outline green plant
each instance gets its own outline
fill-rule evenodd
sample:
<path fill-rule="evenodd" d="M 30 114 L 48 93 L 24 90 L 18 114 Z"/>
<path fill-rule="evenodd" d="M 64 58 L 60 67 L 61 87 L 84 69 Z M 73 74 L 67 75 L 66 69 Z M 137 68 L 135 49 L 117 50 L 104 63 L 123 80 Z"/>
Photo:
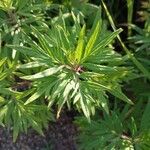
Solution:
<path fill-rule="evenodd" d="M 24 39 L 22 32 L 30 32 L 30 28 L 29 25 L 34 24 L 32 25 L 39 26 L 39 29 L 44 27 L 45 25 L 46 27 L 45 20 L 43 9 L 46 10 L 46 4 L 42 3 L 39 3 L 32 0 L 23 0 L 25 1 L 19 0 L 13 0 L 15 1 L 7 0 L 2 0 L 0 3 L 0 20 L 1 24 L 0 25 L 1 43 L 0 43 L 2 46 L 1 45 L 0 55 L 4 57 L 8 57 L 11 59 L 15 59 L 17 60 L 18 55 L 14 49 L 12 52 L 4 45 L 9 44 L 18 44 L 23 43 Z M 49 6 L 48 4 L 47 7 Z"/>
<path fill-rule="evenodd" d="M 139 14 L 141 15 L 140 20 L 145 22 L 143 28 L 133 24 L 130 26 L 132 29 L 134 33 L 133 35 L 128 37 L 130 45 L 129 43 L 129 45 L 134 52 L 135 57 L 140 61 L 147 70 L 149 70 L 150 66 L 149 60 L 150 54 L 149 50 L 150 44 L 150 28 L 149 30 L 150 24 L 150 14 L 149 10 L 150 6 L 150 2 L 148 1 L 144 3 L 143 1 L 141 10 L 142 9 Z M 139 74 L 139 77 L 131 81 L 130 82 L 131 87 L 130 89 L 138 99 L 142 99 L 142 100 L 150 98 L 149 89 L 150 91 L 148 84 L 149 86 L 149 79 L 147 79 L 141 74 Z"/>
<path fill-rule="evenodd" d="M 127 90 L 131 90 L 131 95 L 134 100 L 134 106 L 130 106 L 126 105 L 122 110 L 122 105 L 117 102 L 110 103 L 111 108 L 115 106 L 114 108 L 110 110 L 110 113 L 108 114 L 100 112 L 95 115 L 90 123 L 86 119 L 82 117 L 76 118 L 76 122 L 79 127 L 79 137 L 78 139 L 79 149 L 94 150 L 108 149 L 112 149 L 116 150 L 117 149 L 122 150 L 131 149 L 148 150 L 150 146 L 150 121 L 148 115 L 150 108 L 150 103 L 149 86 L 148 88 L 149 80 L 149 76 L 144 73 L 145 71 L 141 75 L 135 68 L 136 75 L 134 79 L 134 77 L 128 81 L 130 87 L 127 86 Z M 136 31 L 135 35 L 131 39 L 136 43 L 132 44 L 132 49 L 134 49 L 138 52 L 134 53 L 136 58 L 134 60 L 134 57 L 131 59 L 140 70 L 139 64 L 143 65 L 144 70 L 148 71 L 149 65 L 148 59 L 149 53 L 148 54 L 149 46 L 149 22 L 147 18 L 144 29 L 132 25 L 132 29 Z M 104 2 L 103 4 L 113 29 L 115 30 L 116 28 L 113 21 L 111 16 Z M 131 53 L 126 47 L 118 34 L 118 38 L 122 46 L 129 56 Z"/>
<path fill-rule="evenodd" d="M 86 150 L 99 150 L 103 149 L 110 150 L 110 149 L 114 150 L 118 149 L 119 150 L 127 150 L 125 149 L 135 150 L 133 149 L 145 150 L 149 149 L 150 145 L 150 121 L 148 116 L 147 116 L 150 110 L 150 101 L 148 101 L 144 110 L 141 115 L 141 110 L 139 114 L 139 109 L 143 110 L 143 107 L 138 107 L 143 105 L 140 101 L 140 105 L 137 105 L 132 108 L 126 105 L 122 111 L 121 112 L 118 108 L 116 111 L 116 107 L 113 111 L 111 111 L 110 115 L 104 113 L 104 115 L 100 117 L 99 113 L 89 124 L 86 119 L 82 117 L 76 119 L 76 122 L 79 126 L 80 133 L 79 138 L 79 149 Z M 142 117 L 139 121 L 138 117 Z M 137 116 L 134 115 L 138 112 Z"/>
<path fill-rule="evenodd" d="M 136 58 L 126 46 L 119 35 L 117 36 L 119 43 L 120 41 L 120 44 L 125 52 L 126 52 L 127 55 L 138 69 L 143 73 L 143 75 L 149 79 L 150 79 L 150 74 L 149 70 L 148 70 L 144 67 L 142 63 L 139 63 L 141 62 L 136 59 Z M 115 25 L 112 17 L 111 14 L 110 14 L 108 9 L 104 1 L 102 0 L 102 4 L 107 15 L 109 21 L 113 30 L 116 30 L 116 26 Z"/>
<path fill-rule="evenodd" d="M 15 90 L 19 90 L 19 83 L 18 86 L 13 86 L 11 80 L 12 71 L 14 71 L 13 66 L 6 58 L 3 58 L 0 62 L 0 123 L 2 126 L 6 126 L 10 130 L 13 126 L 13 140 L 15 141 L 20 131 L 21 132 L 26 132 L 27 134 L 27 130 L 30 126 L 41 134 L 43 135 L 42 128 L 43 127 L 47 127 L 48 121 L 53 119 L 51 118 L 53 118 L 51 113 L 47 106 L 43 104 L 33 104 L 26 106 L 24 104 L 26 98 L 32 93 L 33 89 L 25 90 L 21 92 Z M 24 86 L 22 85 L 20 85 L 20 86 Z"/>
<path fill-rule="evenodd" d="M 85 117 L 77 115 L 76 122 L 79 128 L 79 149 L 94 150 L 108 149 L 109 150 L 128 150 L 126 149 L 148 150 L 150 146 L 150 122 L 149 118 L 150 108 L 149 80 L 150 78 L 149 67 L 150 27 L 149 2 L 143 2 L 142 10 L 138 13 L 145 26 L 132 25 L 132 17 L 137 1 L 131 0 L 126 0 L 127 15 L 128 29 L 128 44 L 120 34 L 123 30 L 121 28 L 117 29 L 117 20 L 122 18 L 122 12 L 118 11 L 119 5 L 119 0 L 108 1 L 105 5 L 105 1 L 71 0 L 60 1 L 46 0 L 1 0 L 0 3 L 0 91 L 0 125 L 7 127 L 10 132 L 13 131 L 13 141 L 16 141 L 18 135 L 22 132 L 27 133 L 28 129 L 31 127 L 44 136 L 42 129 L 47 128 L 50 121 L 54 121 L 54 115 L 58 119 L 61 114 L 62 109 L 74 110 L 84 114 Z M 103 11 L 101 16 L 101 8 L 93 4 L 101 2 Z M 109 22 L 105 20 L 107 15 Z M 52 148 L 48 144 L 47 149 Z M 107 7 L 109 4 L 110 14 Z M 111 26 L 113 31 L 109 30 Z"/>
<path fill-rule="evenodd" d="M 42 66 L 42 70 L 32 75 L 23 76 L 20 78 L 27 80 L 31 80 L 35 81 L 36 91 L 24 104 L 27 105 L 34 101 L 44 94 L 46 99 L 49 101 L 49 107 L 54 103 L 58 105 L 58 109 L 57 116 L 58 117 L 63 106 L 65 103 L 70 109 L 72 105 L 76 105 L 77 110 L 82 110 L 85 116 L 89 119 L 91 114 L 94 114 L 95 110 L 95 107 L 100 106 L 108 113 L 109 112 L 106 95 L 106 91 L 107 91 L 126 102 L 132 104 L 131 100 L 130 100 L 122 93 L 121 88 L 119 84 L 122 78 L 129 72 L 127 68 L 118 66 L 123 63 L 123 58 L 118 54 L 110 47 L 107 47 L 121 31 L 121 28 L 112 33 L 104 34 L 102 27 L 102 19 L 100 19 L 100 11 L 98 11 L 97 16 L 90 33 L 86 34 L 86 27 L 85 25 L 81 28 L 74 14 L 75 24 L 72 28 L 67 29 L 65 25 L 55 24 L 54 23 L 55 27 L 52 26 L 51 30 L 47 30 L 47 33 L 40 33 L 36 28 L 32 27 L 32 34 L 38 41 L 38 43 L 32 39 L 27 35 L 27 46 L 9 46 L 12 48 L 32 58 L 32 62 L 22 65 L 18 68 L 24 68 L 24 69 Z M 63 24 L 64 22 L 62 17 Z"/>
<path fill-rule="evenodd" d="M 131 25 L 132 29 L 135 31 L 135 35 L 129 37 L 129 40 L 134 43 L 131 43 L 130 46 L 135 50 L 135 54 L 140 61 L 145 65 L 145 67 L 149 68 L 149 64 L 150 66 L 148 59 L 149 61 L 150 51 L 149 53 L 150 41 L 150 14 L 149 10 L 150 8 L 150 4 L 149 4 L 150 2 L 146 2 L 148 3 L 144 3 L 143 6 L 145 8 L 144 11 L 140 12 L 142 20 L 145 20 L 144 27 L 145 28 L 141 28 L 135 25 Z"/>

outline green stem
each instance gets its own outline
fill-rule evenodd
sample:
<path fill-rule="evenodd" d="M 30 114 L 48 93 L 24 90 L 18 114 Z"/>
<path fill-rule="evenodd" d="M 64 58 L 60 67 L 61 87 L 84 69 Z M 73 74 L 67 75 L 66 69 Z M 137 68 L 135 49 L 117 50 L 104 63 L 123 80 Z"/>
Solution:
<path fill-rule="evenodd" d="M 133 10 L 134 0 L 126 0 L 127 2 L 128 14 L 127 18 L 128 22 L 128 24 L 132 24 L 133 12 Z M 128 25 L 128 36 L 131 36 L 131 26 Z"/>

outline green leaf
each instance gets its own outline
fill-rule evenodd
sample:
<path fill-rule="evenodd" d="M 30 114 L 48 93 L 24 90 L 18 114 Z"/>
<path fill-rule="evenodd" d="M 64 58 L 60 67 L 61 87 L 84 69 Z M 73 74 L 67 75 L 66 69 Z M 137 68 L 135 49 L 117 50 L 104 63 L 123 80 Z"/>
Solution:
<path fill-rule="evenodd" d="M 44 136 L 44 134 L 41 127 L 39 123 L 35 121 L 33 117 L 29 116 L 32 118 L 30 118 L 30 122 L 33 128 L 34 129 L 40 134 L 43 136 Z"/>
<path fill-rule="evenodd" d="M 51 56 L 53 58 L 52 50 L 51 49 L 53 45 L 50 44 L 46 39 L 43 34 L 40 33 L 36 28 L 32 26 L 33 27 L 31 27 L 33 31 L 33 35 L 37 37 L 40 43 L 40 44 L 45 52 L 48 52 L 46 53 L 50 55 L 48 56 Z"/>
<path fill-rule="evenodd" d="M 128 103 L 133 105 L 134 104 L 127 96 L 123 94 L 119 86 L 119 84 L 117 87 L 113 88 L 110 89 L 112 90 L 109 90 L 110 93 L 116 97 Z"/>
<path fill-rule="evenodd" d="M 98 51 L 102 48 L 104 48 L 111 43 L 114 39 L 115 38 L 117 37 L 120 32 L 122 32 L 122 29 L 121 28 L 117 30 L 112 33 L 108 36 L 104 38 L 104 39 L 100 41 L 101 42 L 97 44 L 93 49 L 92 54 L 96 53 Z"/>
<path fill-rule="evenodd" d="M 135 120 L 132 116 L 131 118 L 131 122 L 130 127 L 131 125 L 131 131 L 132 137 L 135 137 L 137 133 L 137 128 Z"/>
<path fill-rule="evenodd" d="M 88 57 L 92 52 L 92 48 L 93 48 L 95 43 L 97 39 L 97 37 L 99 33 L 100 27 L 100 23 L 98 22 L 95 29 L 88 42 L 85 49 L 84 59 Z"/>
<path fill-rule="evenodd" d="M 24 69 L 33 68 L 43 66 L 47 65 L 45 63 L 37 62 L 31 62 L 26 64 L 20 65 L 16 68 L 20 69 Z"/>
<path fill-rule="evenodd" d="M 90 63 L 84 63 L 83 66 L 90 70 L 91 70 L 95 72 L 104 73 L 112 73 L 118 71 L 117 68 L 118 67 L 113 67 L 101 65 Z"/>
<path fill-rule="evenodd" d="M 75 31 L 78 35 L 79 34 L 81 30 L 80 21 L 79 17 L 80 17 L 78 13 L 77 18 L 75 15 L 73 11 L 71 13 L 74 21 L 75 23 L 74 27 L 75 25 Z"/>
<path fill-rule="evenodd" d="M 25 103 L 24 105 L 26 105 L 32 102 L 41 96 L 45 91 L 47 89 L 43 90 L 45 89 L 40 89 L 42 90 L 39 90 L 32 95 Z"/>
<path fill-rule="evenodd" d="M 87 118 L 89 121 L 90 119 L 90 115 L 85 103 L 84 102 L 82 98 L 80 98 L 80 103 L 82 110 L 84 114 Z"/>
<path fill-rule="evenodd" d="M 100 104 L 104 110 L 105 110 L 108 115 L 109 113 L 109 111 L 107 99 L 105 98 L 104 93 L 100 92 L 96 93 L 98 94 L 98 99 L 100 102 Z"/>
<path fill-rule="evenodd" d="M 4 98 L 0 96 L 0 103 L 2 103 L 6 100 Z"/>
<path fill-rule="evenodd" d="M 65 88 L 68 82 L 68 79 L 64 79 L 62 82 L 62 80 L 58 81 L 58 82 L 55 86 L 53 90 L 52 98 L 55 99 L 61 92 L 62 94 L 63 89 Z"/>
<path fill-rule="evenodd" d="M 13 142 L 15 142 L 19 134 L 20 128 L 19 129 L 20 121 L 19 116 L 20 118 L 19 113 L 19 112 L 16 108 L 15 106 L 14 111 L 12 114 L 13 120 L 14 121 L 13 124 Z"/>
<path fill-rule="evenodd" d="M 4 58 L 0 60 L 0 67 L 4 64 L 7 59 L 8 58 Z"/>
<path fill-rule="evenodd" d="M 0 123 L 2 123 L 4 119 L 6 114 L 7 114 L 8 110 L 8 108 L 9 107 L 5 106 L 1 108 L 0 111 L 0 117 L 1 115 L 0 119 Z"/>
<path fill-rule="evenodd" d="M 71 43 L 68 38 L 67 31 L 64 31 L 66 30 L 62 28 L 64 27 L 58 26 L 57 27 L 58 34 L 59 36 L 60 46 L 66 54 L 67 54 L 67 53 L 70 48 L 70 43 Z"/>
<path fill-rule="evenodd" d="M 100 24 L 100 28 L 102 24 L 101 11 L 101 7 L 99 7 L 95 18 L 94 21 L 93 26 L 92 24 L 92 29 L 91 29 L 89 37 L 92 37 L 90 36 L 94 33 L 95 29 L 96 28 L 98 23 Z"/>
<path fill-rule="evenodd" d="M 85 31 L 86 26 L 84 25 L 81 30 L 79 36 L 78 42 L 77 45 L 75 52 L 75 62 L 76 60 L 79 64 L 81 60 L 84 52 L 84 45 Z"/>
<path fill-rule="evenodd" d="M 21 77 L 22 79 L 31 80 L 37 79 L 45 77 L 50 76 L 57 73 L 57 72 L 61 70 L 64 66 L 59 66 L 61 67 L 53 67 L 45 70 L 39 73 L 33 75 L 25 76 Z"/>
<path fill-rule="evenodd" d="M 70 80 L 69 83 L 66 85 L 62 96 L 64 97 L 62 97 L 62 101 L 60 100 L 58 104 L 57 119 L 60 115 L 60 113 L 62 108 L 65 103 L 65 102 L 69 100 L 69 94 L 73 88 Z"/>
<path fill-rule="evenodd" d="M 44 55 L 40 52 L 34 49 L 28 47 L 22 46 L 8 45 L 6 46 L 13 49 L 14 49 L 26 55 L 32 56 L 33 57 L 37 57 L 37 56 L 42 58 L 43 56 Z"/>
<path fill-rule="evenodd" d="M 80 99 L 81 95 L 82 94 L 78 93 L 74 96 L 73 104 L 77 103 Z"/>
<path fill-rule="evenodd" d="M 145 130 L 150 129 L 150 116 L 149 118 L 150 110 L 150 100 L 148 100 L 147 104 L 142 117 L 141 119 L 140 130 Z"/>
<path fill-rule="evenodd" d="M 18 2 L 18 4 L 19 8 L 17 8 L 21 11 L 22 10 L 23 12 L 24 7 L 28 5 L 30 3 L 29 0 L 20 1 L 20 0 Z"/>
<path fill-rule="evenodd" d="M 15 142 L 19 134 L 19 128 L 17 124 L 15 124 L 13 130 L 13 142 Z M 17 122 L 19 122 L 18 120 Z"/>
<path fill-rule="evenodd" d="M 80 101 L 79 102 L 81 106 L 81 108 L 84 114 L 89 121 L 90 121 L 90 113 L 88 108 L 87 105 L 86 101 L 82 93 L 80 93 Z"/>

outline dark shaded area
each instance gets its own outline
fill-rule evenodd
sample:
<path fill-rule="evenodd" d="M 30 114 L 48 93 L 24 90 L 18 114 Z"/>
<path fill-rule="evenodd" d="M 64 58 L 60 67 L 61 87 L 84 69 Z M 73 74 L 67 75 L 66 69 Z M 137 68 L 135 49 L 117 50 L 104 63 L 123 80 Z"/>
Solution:
<path fill-rule="evenodd" d="M 12 138 L 12 132 L 2 128 L 0 128 L 0 150 L 42 150 L 42 149 L 44 150 L 48 144 L 47 140 L 46 138 L 41 136 L 34 131 L 32 130 L 29 131 L 28 134 L 21 134 L 19 138 L 17 139 L 16 143 L 13 143 Z"/>
<path fill-rule="evenodd" d="M 51 123 L 49 127 L 49 133 L 47 133 L 47 136 L 49 140 L 50 138 L 52 145 L 52 149 L 57 150 L 77 150 L 76 139 L 77 129 L 75 125 L 73 123 L 73 117 L 70 111 L 68 114 L 63 112 L 61 115 L 61 116 L 55 123 Z"/>
<path fill-rule="evenodd" d="M 73 123 L 74 114 L 71 112 L 62 112 L 62 113 L 59 119 L 55 122 L 51 122 L 48 129 L 46 130 L 45 131 L 45 137 L 39 135 L 39 134 L 32 130 L 29 130 L 28 134 L 21 134 L 18 138 L 16 142 L 17 143 L 13 143 L 12 138 L 12 131 L 2 128 L 0 128 L 0 150 L 77 150 L 76 138 L 77 132 L 77 128 Z"/>

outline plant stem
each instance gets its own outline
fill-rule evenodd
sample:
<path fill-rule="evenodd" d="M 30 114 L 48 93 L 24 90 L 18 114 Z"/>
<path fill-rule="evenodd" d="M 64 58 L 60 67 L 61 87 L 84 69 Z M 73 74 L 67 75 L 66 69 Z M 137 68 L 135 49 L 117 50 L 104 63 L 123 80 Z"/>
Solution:
<path fill-rule="evenodd" d="M 128 19 L 128 24 L 131 24 L 132 22 L 133 14 L 133 10 L 134 0 L 127 0 L 128 14 L 127 21 Z M 128 36 L 131 36 L 131 26 L 128 25 Z"/>

